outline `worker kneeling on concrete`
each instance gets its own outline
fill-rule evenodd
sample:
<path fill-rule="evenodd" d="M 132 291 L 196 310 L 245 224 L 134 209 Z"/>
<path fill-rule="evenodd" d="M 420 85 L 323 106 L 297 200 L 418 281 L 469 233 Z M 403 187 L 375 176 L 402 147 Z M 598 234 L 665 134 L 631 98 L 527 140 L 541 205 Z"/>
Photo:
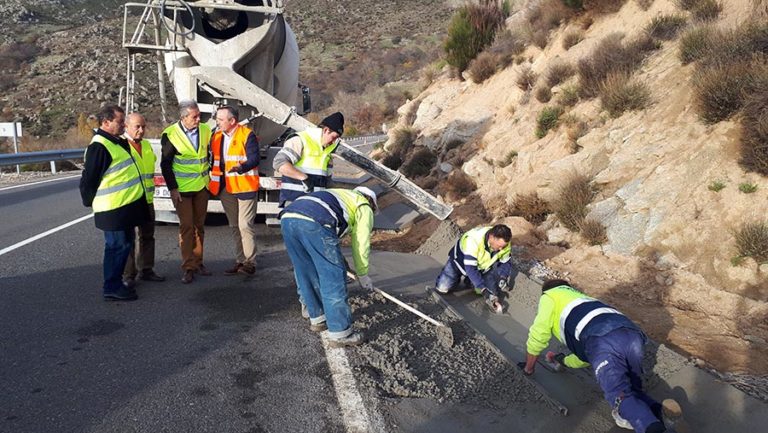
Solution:
<path fill-rule="evenodd" d="M 340 248 L 340 238 L 347 232 L 351 233 L 353 258 L 359 282 L 364 289 L 373 290 L 373 283 L 368 275 L 371 231 L 373 226 L 373 216 L 377 206 L 376 194 L 368 187 L 358 187 L 353 190 L 339 189 L 330 189 L 315 192 L 298 198 L 281 212 L 281 229 L 288 254 L 292 262 L 298 289 L 309 313 L 311 330 L 318 332 L 328 329 L 331 346 L 336 347 L 360 344 L 363 340 L 362 333 L 353 331 L 351 311 L 347 297 L 345 261 Z"/>
<path fill-rule="evenodd" d="M 511 230 L 505 225 L 500 225 L 477 227 L 463 234 L 449 253 L 449 258 L 443 269 L 437 278 L 435 287 L 437 292 L 445 294 L 456 288 L 463 277 L 468 278 L 476 293 L 485 297 L 486 303 L 492 311 L 499 313 L 503 310 L 499 297 L 500 290 L 505 288 L 513 272 L 513 268 L 510 261 L 511 241 Z"/>
<path fill-rule="evenodd" d="M 680 407 L 674 400 L 668 399 L 663 402 L 663 406 L 645 393 L 642 384 L 643 371 L 642 366 L 646 336 L 635 323 L 615 309 L 574 289 L 566 280 L 549 280 L 544 283 L 536 317 L 529 331 L 526 362 L 520 364 L 526 374 L 533 374 L 538 356 L 548 345 L 553 333 L 573 353 L 569 355 L 548 353 L 547 361 L 559 370 L 562 365 L 572 368 L 582 368 L 592 366 L 596 379 L 612 409 L 613 418 L 619 427 L 642 433 L 660 433 L 674 430 L 668 430 L 681 415 Z M 666 428 L 662 418 L 667 422 Z"/>

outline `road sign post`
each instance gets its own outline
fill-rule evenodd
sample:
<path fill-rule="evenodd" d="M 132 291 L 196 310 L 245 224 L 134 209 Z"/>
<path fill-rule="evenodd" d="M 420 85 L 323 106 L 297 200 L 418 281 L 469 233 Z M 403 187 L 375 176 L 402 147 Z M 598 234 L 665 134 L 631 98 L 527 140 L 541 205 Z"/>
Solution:
<path fill-rule="evenodd" d="M 2 122 L 0 125 L 0 137 L 13 137 L 13 141 L 14 153 L 17 154 L 18 152 L 18 140 L 22 135 L 21 122 Z M 16 165 L 17 174 L 20 174 L 20 166 Z"/>

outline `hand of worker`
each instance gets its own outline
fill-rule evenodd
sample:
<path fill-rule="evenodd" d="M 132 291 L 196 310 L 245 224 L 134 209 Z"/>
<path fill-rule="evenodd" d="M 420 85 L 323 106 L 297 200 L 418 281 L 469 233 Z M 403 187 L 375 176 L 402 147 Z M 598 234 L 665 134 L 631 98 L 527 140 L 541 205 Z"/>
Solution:
<path fill-rule="evenodd" d="M 179 205 L 183 200 L 178 189 L 172 189 L 170 192 L 172 202 L 175 207 Z"/>
<path fill-rule="evenodd" d="M 301 181 L 302 183 L 304 193 L 308 194 L 314 192 L 314 186 L 309 178 L 308 178 Z"/>
<path fill-rule="evenodd" d="M 547 362 L 555 371 L 560 372 L 564 370 L 565 366 L 564 360 L 566 355 L 563 353 L 556 353 L 552 351 L 548 351 L 545 356 Z"/>
<path fill-rule="evenodd" d="M 526 368 L 527 361 L 522 361 L 517 363 L 517 366 L 523 371 L 525 375 L 532 375 L 533 373 L 533 369 L 529 372 Z"/>
<path fill-rule="evenodd" d="M 362 288 L 366 290 L 373 291 L 373 284 L 371 278 L 367 275 L 363 275 L 358 277 L 358 280 Z"/>
<path fill-rule="evenodd" d="M 502 312 L 503 311 L 503 307 L 500 301 L 498 296 L 491 294 L 486 298 L 486 303 L 492 311 L 493 311 L 498 314 Z"/>
<path fill-rule="evenodd" d="M 242 166 L 240 165 L 238 165 L 233 167 L 227 172 L 232 173 L 242 173 Z"/>

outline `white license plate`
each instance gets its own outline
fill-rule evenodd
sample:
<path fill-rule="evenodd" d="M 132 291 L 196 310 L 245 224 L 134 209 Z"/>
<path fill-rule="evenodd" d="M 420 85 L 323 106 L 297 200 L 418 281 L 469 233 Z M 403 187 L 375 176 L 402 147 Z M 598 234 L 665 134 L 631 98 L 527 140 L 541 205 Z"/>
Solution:
<path fill-rule="evenodd" d="M 155 189 L 154 193 L 154 197 L 166 198 L 170 198 L 170 192 L 168 188 L 167 187 L 157 186 Z"/>

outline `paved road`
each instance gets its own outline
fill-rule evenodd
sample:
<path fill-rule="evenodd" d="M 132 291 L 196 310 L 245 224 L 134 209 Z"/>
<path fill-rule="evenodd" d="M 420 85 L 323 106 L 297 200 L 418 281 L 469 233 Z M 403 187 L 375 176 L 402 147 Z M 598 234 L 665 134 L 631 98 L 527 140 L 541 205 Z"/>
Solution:
<path fill-rule="evenodd" d="M 291 274 L 277 230 L 261 228 L 259 243 L 263 245 L 256 278 L 226 277 L 220 272 L 230 264 L 229 229 L 225 226 L 207 227 L 206 251 L 207 264 L 217 275 L 201 278 L 189 286 L 180 284 L 176 226 L 158 226 L 157 271 L 169 277 L 166 283 L 144 283 L 138 286 L 139 301 L 132 303 L 104 303 L 100 296 L 103 237 L 89 219 L 0 256 L 0 432 L 336 432 L 344 429 L 329 368 L 319 337 L 308 330 L 298 311 Z M 75 179 L 1 191 L 0 206 L 4 226 L 0 234 L 0 250 L 89 213 L 81 206 Z"/>

